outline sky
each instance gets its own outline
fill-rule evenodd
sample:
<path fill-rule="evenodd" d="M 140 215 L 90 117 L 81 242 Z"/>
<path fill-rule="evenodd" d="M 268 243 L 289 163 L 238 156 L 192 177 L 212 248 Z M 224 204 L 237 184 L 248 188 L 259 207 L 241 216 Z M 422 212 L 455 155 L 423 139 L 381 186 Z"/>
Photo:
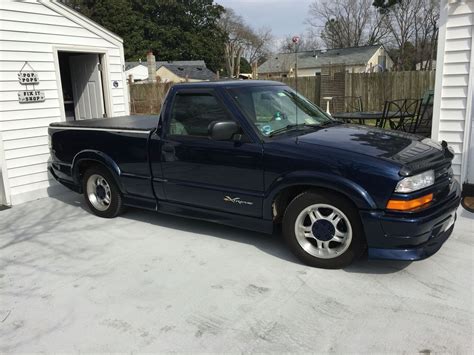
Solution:
<path fill-rule="evenodd" d="M 308 7 L 315 0 L 214 0 L 219 4 L 225 7 L 229 7 L 235 10 L 237 14 L 241 15 L 248 25 L 256 29 L 263 27 L 267 27 L 271 29 L 276 40 L 280 40 L 291 34 L 293 35 L 304 33 L 308 26 L 304 23 L 307 16 Z"/>

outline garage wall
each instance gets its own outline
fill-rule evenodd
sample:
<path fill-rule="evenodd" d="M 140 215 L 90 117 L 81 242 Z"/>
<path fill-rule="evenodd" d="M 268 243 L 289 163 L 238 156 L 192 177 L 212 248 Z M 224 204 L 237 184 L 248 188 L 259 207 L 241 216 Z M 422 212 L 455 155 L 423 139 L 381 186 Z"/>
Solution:
<path fill-rule="evenodd" d="M 62 47 L 102 51 L 106 51 L 109 83 L 103 83 L 109 87 L 112 116 L 121 116 L 129 113 L 127 87 L 123 70 L 124 64 L 123 48 L 121 40 L 63 5 L 49 2 L 41 3 L 34 1 L 7 1 L 1 0 L 0 6 L 0 130 L 3 140 L 6 179 L 11 197 L 11 203 L 15 204 L 46 195 L 48 188 L 55 184 L 47 172 L 47 163 L 49 155 L 47 128 L 50 123 L 64 120 L 58 88 L 59 81 L 54 48 Z M 25 89 L 23 85 L 19 84 L 17 75 L 26 59 L 37 73 L 41 82 L 34 88 L 45 92 L 45 102 L 19 104 L 17 92 Z M 116 89 L 112 84 L 113 80 L 119 83 Z"/>
<path fill-rule="evenodd" d="M 472 106 L 474 71 L 473 48 L 474 0 L 467 0 L 464 4 L 459 2 L 455 3 L 441 0 L 440 26 L 434 107 L 433 128 L 432 137 L 436 140 L 445 140 L 455 150 L 455 157 L 453 163 L 453 170 L 456 178 L 462 182 L 466 179 L 471 123 L 473 113 Z"/>

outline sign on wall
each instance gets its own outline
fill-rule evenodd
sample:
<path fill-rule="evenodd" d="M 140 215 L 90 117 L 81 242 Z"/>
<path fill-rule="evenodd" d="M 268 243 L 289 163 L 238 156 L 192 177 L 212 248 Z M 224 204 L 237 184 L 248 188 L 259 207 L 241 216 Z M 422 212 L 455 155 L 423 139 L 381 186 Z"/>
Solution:
<path fill-rule="evenodd" d="M 45 101 L 45 96 L 44 91 L 36 90 L 35 85 L 39 83 L 39 75 L 26 60 L 24 64 L 20 70 L 18 74 L 18 79 L 20 84 L 25 85 L 25 90 L 19 91 L 18 96 L 19 103 L 41 102 Z M 25 70 L 28 66 L 29 70 Z"/>
<path fill-rule="evenodd" d="M 41 102 L 45 101 L 45 97 L 44 92 L 36 90 L 25 90 L 27 91 L 22 91 L 18 92 L 19 101 L 20 103 L 35 102 Z"/>
<path fill-rule="evenodd" d="M 39 82 L 39 78 L 37 73 L 36 72 L 28 71 L 20 71 L 18 74 L 18 76 L 20 84 L 38 84 Z"/>

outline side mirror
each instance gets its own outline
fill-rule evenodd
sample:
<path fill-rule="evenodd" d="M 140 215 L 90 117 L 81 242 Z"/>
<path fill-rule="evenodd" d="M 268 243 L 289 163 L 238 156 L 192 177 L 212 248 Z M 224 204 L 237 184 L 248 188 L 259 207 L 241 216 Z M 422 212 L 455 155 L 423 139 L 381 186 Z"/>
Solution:
<path fill-rule="evenodd" d="M 214 140 L 221 141 L 232 140 L 237 133 L 238 135 L 241 131 L 241 129 L 237 123 L 233 121 L 219 121 L 217 122 L 213 122 L 209 127 L 209 136 Z"/>

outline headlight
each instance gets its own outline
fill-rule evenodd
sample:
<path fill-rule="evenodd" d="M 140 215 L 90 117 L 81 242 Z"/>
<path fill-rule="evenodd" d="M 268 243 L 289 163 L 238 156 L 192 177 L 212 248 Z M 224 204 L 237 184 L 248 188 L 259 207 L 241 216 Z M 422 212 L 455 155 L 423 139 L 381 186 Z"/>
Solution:
<path fill-rule="evenodd" d="M 396 187 L 395 192 L 402 193 L 408 193 L 420 190 L 433 185 L 435 180 L 435 175 L 433 170 L 429 170 L 420 174 L 402 179 L 403 180 L 399 181 Z"/>

